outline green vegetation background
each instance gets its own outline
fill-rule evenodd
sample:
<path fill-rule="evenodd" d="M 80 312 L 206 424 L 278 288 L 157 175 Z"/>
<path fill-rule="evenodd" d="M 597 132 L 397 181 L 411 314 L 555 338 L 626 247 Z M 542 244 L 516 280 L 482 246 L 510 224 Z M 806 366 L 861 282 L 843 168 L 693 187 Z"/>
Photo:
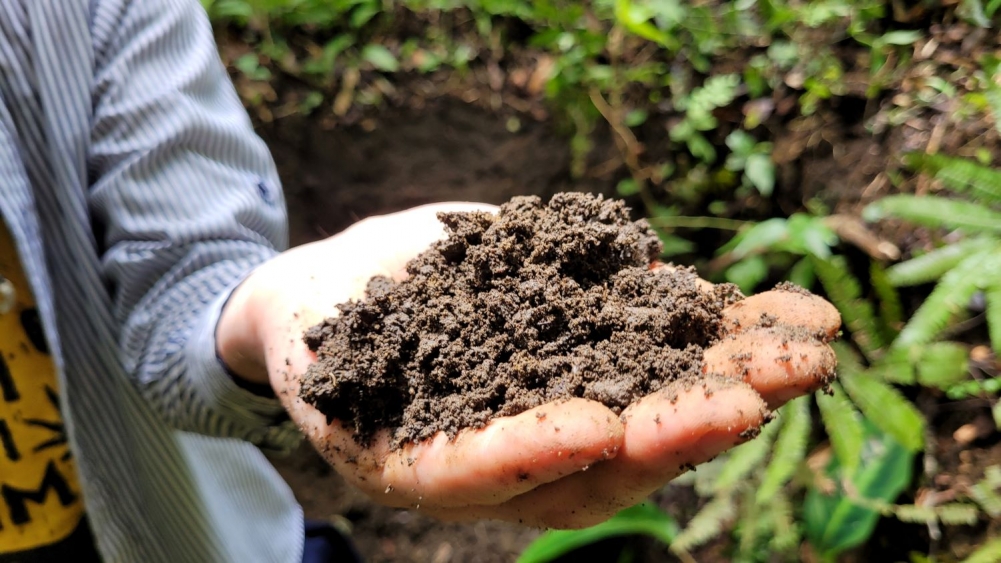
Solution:
<path fill-rule="evenodd" d="M 922 526 L 933 540 L 956 528 L 976 537 L 977 549 L 958 554 L 947 545 L 909 554 L 910 561 L 1001 561 L 1001 534 L 989 524 L 1001 517 L 1001 466 L 986 466 L 975 484 L 935 495 L 932 443 L 937 435 L 926 405 L 956 403 L 983 413 L 996 427 L 979 439 L 997 444 L 1001 419 L 997 351 L 1001 349 L 1001 173 L 996 171 L 1001 103 L 998 32 L 1000 1 L 778 0 L 596 0 L 592 1 L 524 0 L 202 0 L 226 45 L 242 46 L 226 55 L 247 107 L 262 121 L 299 113 L 351 123 L 408 94 L 416 80 L 430 81 L 445 90 L 486 88 L 483 99 L 516 131 L 523 119 L 545 119 L 565 134 L 573 155 L 572 173 L 581 177 L 593 166 L 596 138 L 610 135 L 617 155 L 608 166 L 618 177 L 617 193 L 644 211 L 665 240 L 665 258 L 695 264 L 710 279 L 733 282 L 749 293 L 786 278 L 829 297 L 844 315 L 845 336 L 837 345 L 840 378 L 830 388 L 784 406 L 760 437 L 681 478 L 706 500 L 694 518 L 680 524 L 654 503 L 642 504 L 591 530 L 546 533 L 523 553 L 521 561 L 543 561 L 608 536 L 643 533 L 659 539 L 682 560 L 710 541 L 723 542 L 732 561 L 834 560 L 871 540 L 879 519 L 892 518 Z M 809 193 L 779 173 L 831 132 L 846 132 L 882 147 L 872 177 L 841 192 Z"/>

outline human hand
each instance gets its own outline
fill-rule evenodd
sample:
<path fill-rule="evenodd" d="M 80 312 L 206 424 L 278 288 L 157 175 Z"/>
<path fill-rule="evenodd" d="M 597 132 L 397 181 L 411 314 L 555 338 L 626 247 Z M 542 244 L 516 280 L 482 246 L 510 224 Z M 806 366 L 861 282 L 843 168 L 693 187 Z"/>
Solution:
<path fill-rule="evenodd" d="M 756 434 L 771 409 L 823 385 L 832 376 L 834 357 L 826 342 L 839 329 L 839 317 L 832 306 L 818 297 L 783 291 L 766 292 L 730 306 L 723 315 L 729 334 L 704 354 L 706 371 L 715 374 L 696 387 L 669 389 L 648 396 L 628 407 L 620 417 L 599 403 L 583 399 L 544 405 L 515 416 L 495 419 L 483 429 L 462 431 L 453 441 L 441 434 L 428 441 L 393 450 L 386 431 L 365 448 L 352 439 L 352 431 L 336 421 L 328 425 L 325 416 L 299 398 L 299 379 L 315 358 L 301 339 L 306 329 L 335 314 L 334 304 L 362 297 L 368 279 L 377 274 L 401 279 L 407 262 L 445 234 L 436 212 L 485 209 L 473 204 L 430 205 L 363 221 L 340 234 L 284 253 L 255 272 L 234 294 L 219 324 L 219 347 L 230 365 L 259 365 L 290 414 L 325 459 L 349 481 L 383 504 L 416 509 L 442 519 L 499 519 L 546 527 L 575 528 L 594 524 L 639 501 L 671 479 Z M 761 327 L 762 314 L 773 317 Z"/>

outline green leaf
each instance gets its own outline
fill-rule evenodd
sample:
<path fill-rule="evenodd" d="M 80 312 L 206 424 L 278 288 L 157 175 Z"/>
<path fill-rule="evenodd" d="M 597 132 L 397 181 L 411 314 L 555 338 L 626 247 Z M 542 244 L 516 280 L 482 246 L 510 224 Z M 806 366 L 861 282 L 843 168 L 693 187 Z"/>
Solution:
<path fill-rule="evenodd" d="M 693 252 L 696 247 L 691 241 L 678 236 L 669 234 L 658 229 L 657 232 L 662 244 L 663 249 L 660 255 L 661 258 L 667 258 L 679 255 Z"/>
<path fill-rule="evenodd" d="M 870 536 L 880 516 L 879 512 L 870 507 L 862 506 L 840 487 L 833 494 L 828 495 L 815 488 L 808 490 L 803 506 L 805 532 L 811 544 L 821 555 L 821 559 L 833 561 L 838 554 L 861 544 Z M 837 458 L 833 458 L 825 472 L 836 484 L 847 478 L 859 498 L 874 502 L 891 503 L 910 482 L 913 455 L 887 434 L 881 433 L 868 422 L 865 427 L 865 437 L 860 461 L 855 472 L 849 474 L 839 464 Z"/>
<path fill-rule="evenodd" d="M 727 281 L 736 284 L 744 294 L 751 294 L 757 285 L 761 283 L 767 277 L 769 269 L 765 260 L 760 256 L 749 256 L 737 262 L 731 266 L 725 271 L 724 275 Z"/>
<path fill-rule="evenodd" d="M 914 30 L 897 30 L 888 32 L 878 38 L 877 41 L 883 45 L 910 46 L 923 37 L 924 34 L 920 31 Z"/>
<path fill-rule="evenodd" d="M 957 265 L 965 258 L 974 253 L 979 253 L 999 246 L 997 240 L 992 238 L 971 238 L 936 249 L 907 261 L 896 264 L 887 269 L 887 275 L 891 284 L 897 287 L 917 285 L 934 281 L 938 279 L 948 271 Z"/>
<path fill-rule="evenodd" d="M 986 302 L 986 317 L 991 346 L 996 355 L 1001 355 L 1001 282 L 996 281 L 987 287 L 985 294 Z"/>
<path fill-rule="evenodd" d="M 380 7 L 376 4 L 362 4 L 352 11 L 350 18 L 350 26 L 355 29 L 360 28 L 370 21 L 371 19 L 381 11 Z"/>
<path fill-rule="evenodd" d="M 627 113 L 624 119 L 625 125 L 629 127 L 636 127 L 645 123 L 648 117 L 648 112 L 643 109 L 634 109 Z"/>
<path fill-rule="evenodd" d="M 986 232 L 997 233 L 1001 232 L 1001 214 L 977 203 L 936 196 L 917 196 L 902 194 L 888 196 L 876 201 L 865 208 L 862 214 L 867 221 L 875 221 L 888 217 L 898 217 L 924 226 L 961 229 L 970 232 Z"/>
<path fill-rule="evenodd" d="M 210 9 L 210 13 L 213 17 L 223 19 L 233 19 L 244 23 L 254 15 L 253 8 L 246 0 L 218 0 L 213 2 Z"/>
<path fill-rule="evenodd" d="M 787 276 L 787 280 L 806 289 L 812 289 L 816 278 L 812 262 L 807 256 L 796 262 L 790 270 Z"/>
<path fill-rule="evenodd" d="M 755 498 L 757 504 L 764 504 L 775 495 L 789 480 L 805 457 L 808 438 L 811 428 L 809 396 L 802 396 L 791 401 L 779 409 L 778 413 L 782 421 L 782 427 L 778 435 L 772 457 L 766 469 Z"/>
<path fill-rule="evenodd" d="M 759 192 L 763 196 L 767 197 L 771 195 L 774 189 L 775 177 L 775 167 L 770 155 L 764 154 L 753 154 L 748 156 L 745 166 L 745 174 L 750 182 Z"/>
<path fill-rule="evenodd" d="M 750 155 L 753 151 L 757 143 L 753 136 L 741 129 L 735 129 L 725 138 L 725 143 L 732 152 L 743 157 Z"/>
<path fill-rule="evenodd" d="M 840 385 L 834 382 L 831 386 L 831 394 L 829 395 L 820 390 L 815 393 L 823 424 L 829 438 L 833 452 L 843 470 L 847 474 L 854 473 L 860 458 L 863 442 L 864 433 L 861 415 L 845 394 Z"/>
<path fill-rule="evenodd" d="M 838 358 L 840 375 L 839 379 L 844 389 L 868 420 L 890 435 L 904 447 L 913 452 L 922 450 L 924 446 L 925 421 L 915 406 L 895 389 L 884 383 L 867 375 L 842 343 L 833 343 Z"/>
<path fill-rule="evenodd" d="M 969 354 L 966 346 L 953 342 L 934 342 L 921 348 L 921 359 L 916 363 L 918 383 L 927 387 L 935 387 L 941 389 L 947 389 L 956 383 L 967 379 L 969 372 L 968 362 Z"/>
<path fill-rule="evenodd" d="M 731 252 L 735 258 L 742 258 L 750 254 L 768 250 L 773 246 L 786 239 L 789 233 L 787 220 L 782 218 L 773 218 L 756 224 L 748 229 L 743 231 L 727 244 L 720 249 L 720 254 Z"/>
<path fill-rule="evenodd" d="M 399 70 L 399 63 L 395 56 L 384 46 L 376 44 L 369 44 L 364 47 L 361 54 L 362 59 L 370 63 L 377 69 L 386 72 L 395 72 Z"/>
<path fill-rule="evenodd" d="M 517 563 L 542 563 L 550 561 L 573 550 L 607 538 L 626 535 L 649 535 L 666 544 L 671 544 L 680 531 L 674 519 L 652 504 L 645 502 L 619 512 L 612 518 L 598 525 L 580 530 L 557 530 L 546 532 L 530 544 L 517 559 Z"/>
<path fill-rule="evenodd" d="M 835 232 L 824 222 L 823 218 L 801 213 L 794 213 L 787 219 L 788 231 L 788 236 L 776 247 L 797 254 L 807 255 L 811 254 L 821 258 L 828 258 L 831 254 L 831 247 L 837 244 L 839 240 Z"/>
<path fill-rule="evenodd" d="M 624 178 L 617 184 L 616 188 L 619 195 L 623 197 L 631 196 L 640 193 L 640 185 L 632 178 Z"/>
<path fill-rule="evenodd" d="M 996 563 L 1001 560 L 1001 537 L 990 540 L 965 559 L 962 563 Z"/>

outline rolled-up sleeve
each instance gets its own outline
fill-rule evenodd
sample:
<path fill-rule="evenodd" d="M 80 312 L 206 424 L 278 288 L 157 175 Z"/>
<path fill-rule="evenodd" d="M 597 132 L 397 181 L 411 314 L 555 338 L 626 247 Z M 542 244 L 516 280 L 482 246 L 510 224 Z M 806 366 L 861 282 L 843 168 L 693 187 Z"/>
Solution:
<path fill-rule="evenodd" d="M 275 398 L 257 395 L 237 385 L 216 356 L 214 330 L 225 299 L 253 268 L 287 247 L 287 222 L 284 201 L 270 152 L 254 131 L 219 58 L 208 20 L 197 0 L 137 0 L 132 2 L 92 3 L 95 52 L 94 109 L 89 170 L 92 185 L 88 196 L 102 251 L 104 273 L 114 296 L 115 313 L 122 327 L 120 340 L 126 366 L 152 405 L 177 429 L 247 440 L 270 449 L 286 450 L 300 439 Z"/>

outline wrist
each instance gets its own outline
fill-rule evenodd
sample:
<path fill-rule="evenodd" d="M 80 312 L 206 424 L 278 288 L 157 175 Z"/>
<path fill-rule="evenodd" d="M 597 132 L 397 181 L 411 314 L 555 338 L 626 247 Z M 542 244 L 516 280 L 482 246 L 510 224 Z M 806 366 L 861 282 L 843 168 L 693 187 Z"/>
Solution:
<path fill-rule="evenodd" d="M 270 387 L 265 355 L 265 349 L 258 320 L 258 304 L 259 300 L 255 273 L 251 273 L 246 279 L 235 288 L 223 307 L 216 328 L 216 350 L 218 357 L 239 384 L 252 390 L 258 386 Z"/>

